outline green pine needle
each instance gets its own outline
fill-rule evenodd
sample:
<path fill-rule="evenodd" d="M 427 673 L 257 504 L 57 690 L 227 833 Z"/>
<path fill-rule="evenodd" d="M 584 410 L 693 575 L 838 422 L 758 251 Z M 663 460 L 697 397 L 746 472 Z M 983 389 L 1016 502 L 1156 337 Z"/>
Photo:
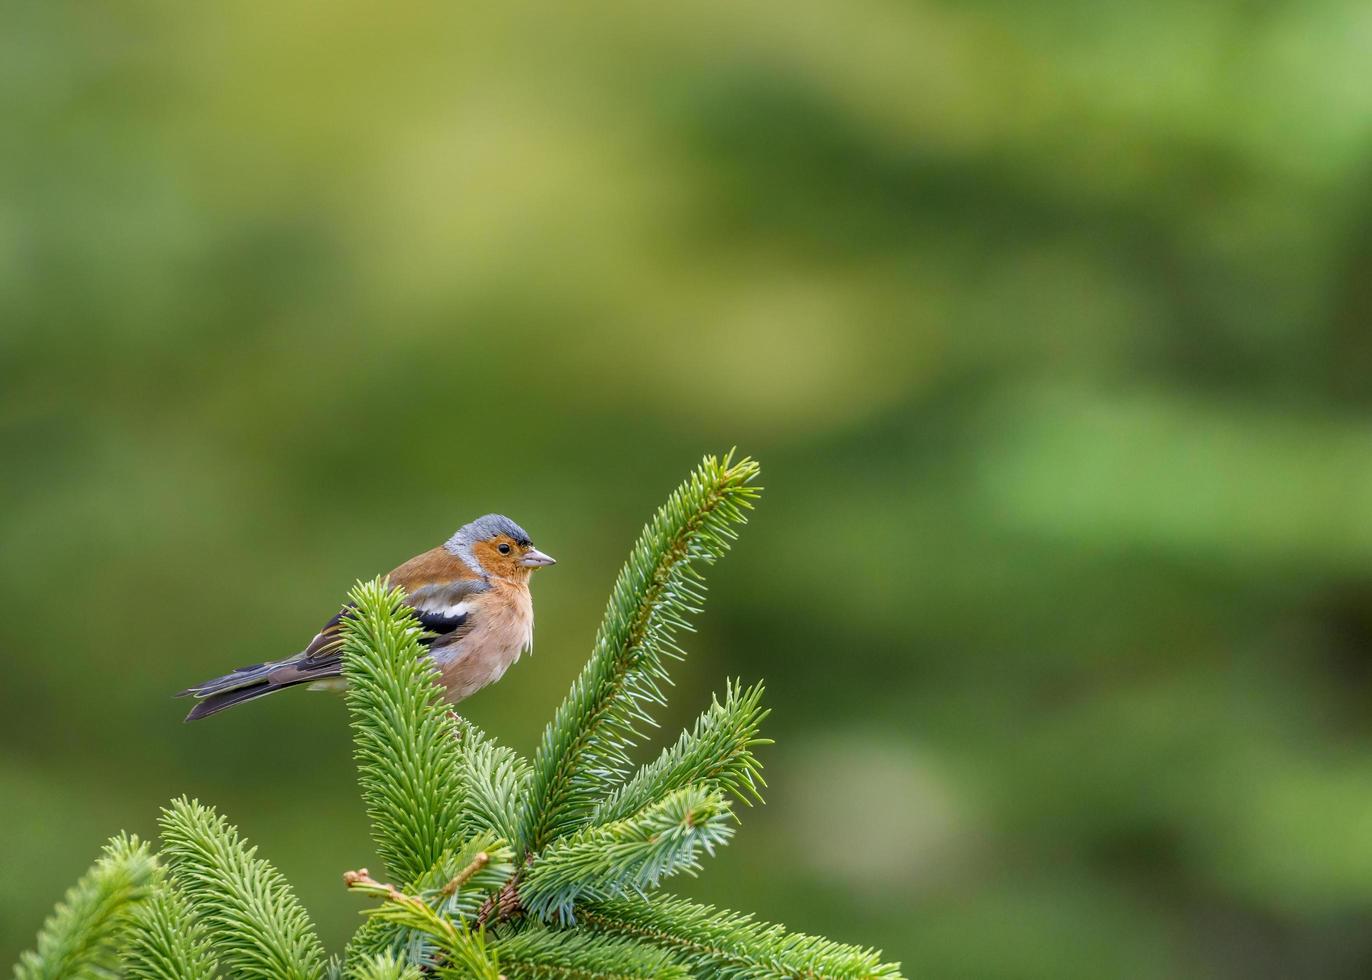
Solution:
<path fill-rule="evenodd" d="M 579 921 L 605 935 L 648 942 L 674 953 L 698 975 L 725 978 L 813 978 L 817 980 L 860 980 L 864 978 L 900 978 L 899 964 L 882 963 L 878 952 L 803 934 L 787 932 L 782 926 L 753 921 L 752 916 L 661 895 L 600 902 L 577 910 Z"/>
<path fill-rule="evenodd" d="M 492 893 L 508 881 L 514 872 L 513 855 L 509 847 L 488 830 L 466 841 L 457 853 L 445 854 L 412 885 L 410 892 L 444 918 L 466 924 L 473 922 L 482 905 Z M 349 966 L 368 962 L 379 955 L 393 955 L 415 963 L 431 964 L 435 961 L 433 944 L 426 933 L 412 931 L 374 914 L 375 910 L 365 910 L 371 917 L 350 942 L 346 958 Z M 351 873 L 344 879 L 351 881 L 356 877 Z"/>
<path fill-rule="evenodd" d="M 676 789 L 695 783 L 703 783 L 732 794 L 743 803 L 762 802 L 758 786 L 766 784 L 761 775 L 761 765 L 751 751 L 754 746 L 771 744 L 771 740 L 758 737 L 759 727 L 770 711 L 761 707 L 762 684 L 744 690 L 738 682 L 728 682 L 723 703 L 713 698 L 710 707 L 698 717 L 693 731 L 683 731 L 676 743 L 662 752 L 658 759 L 640 768 L 633 778 L 594 810 L 591 823 L 600 824 L 621 819 Z"/>
<path fill-rule="evenodd" d="M 491 830 L 507 841 L 516 841 L 518 834 L 518 819 L 526 804 L 531 772 L 530 764 L 513 750 L 496 742 L 467 719 L 457 718 L 459 770 L 465 793 L 460 802 L 460 819 L 466 833 Z"/>
<path fill-rule="evenodd" d="M 423 974 L 418 966 L 411 965 L 394 955 L 382 953 L 376 955 L 349 967 L 346 975 L 349 980 L 422 980 Z"/>
<path fill-rule="evenodd" d="M 549 918 L 555 915 L 567 922 L 572 918 L 574 903 L 637 893 L 680 871 L 692 873 L 699 869 L 699 852 L 713 853 L 714 848 L 728 842 L 733 833 L 732 810 L 718 791 L 693 786 L 680 789 L 626 819 L 596 827 L 587 828 L 552 843 L 535 859 L 519 889 L 521 903 L 532 915 Z"/>
<path fill-rule="evenodd" d="M 627 751 L 639 739 L 641 724 L 653 724 L 649 707 L 665 703 L 662 686 L 668 679 L 666 660 L 684 656 L 675 639 L 679 630 L 691 628 L 686 618 L 703 605 L 705 587 L 698 564 L 714 562 L 725 553 L 760 490 L 752 484 L 760 469 L 752 459 L 732 460 L 732 453 L 721 459 L 710 455 L 669 498 L 640 536 L 616 581 L 589 660 L 543 735 L 538 748 L 521 843 L 532 852 L 587 823 L 593 808 L 621 783 L 631 769 Z"/>
<path fill-rule="evenodd" d="M 205 928 L 193 917 L 189 905 L 172 883 L 164 878 L 157 883 L 151 899 L 136 911 L 130 941 L 125 955 L 124 976 L 133 980 L 202 980 L 215 974 L 215 965 Z"/>
<path fill-rule="evenodd" d="M 465 921 L 473 919 L 486 899 L 506 882 L 514 872 L 513 853 L 498 837 L 488 830 L 464 843 L 457 853 L 446 855 L 415 882 L 411 891 L 444 916 Z"/>
<path fill-rule="evenodd" d="M 392 957 L 408 963 L 424 965 L 434 963 L 436 946 L 426 933 L 409 930 L 379 918 L 369 916 L 354 933 L 347 945 L 344 956 L 345 965 L 350 969 L 358 968 L 379 956 Z"/>
<path fill-rule="evenodd" d="M 368 915 L 396 926 L 425 934 L 434 941 L 434 955 L 423 963 L 441 978 L 459 978 L 477 980 L 499 980 L 499 973 L 495 959 L 487 949 L 483 931 L 473 932 L 460 918 L 457 922 L 441 915 L 419 896 L 406 894 L 393 886 L 375 881 L 363 870 L 345 875 L 349 890 L 383 899 L 380 905 L 366 911 Z"/>
<path fill-rule="evenodd" d="M 443 701 L 434 665 L 419 642 L 422 631 L 400 589 L 389 589 L 381 578 L 354 587 L 348 599 L 353 608 L 342 624 L 344 668 L 359 779 L 376 848 L 391 876 L 408 884 L 461 842 L 463 787 L 452 718 Z"/>
<path fill-rule="evenodd" d="M 493 944 L 502 974 L 510 980 L 683 980 L 691 975 L 663 949 L 627 940 L 606 938 L 578 931 L 555 929 L 534 924 Z"/>
<path fill-rule="evenodd" d="M 44 924 L 38 936 L 35 949 L 24 953 L 15 969 L 16 980 L 92 980 L 116 975 L 120 965 L 120 950 L 129 935 L 137 909 L 150 898 L 158 867 L 146 844 L 133 837 L 121 835 L 111 839 L 96 862 L 68 892 Z"/>
<path fill-rule="evenodd" d="M 225 972 L 236 977 L 256 977 L 265 980 L 314 980 L 324 974 L 325 957 L 309 917 L 279 872 L 242 842 L 236 829 L 212 809 L 181 797 L 164 809 L 161 819 L 163 851 L 174 886 L 184 895 L 196 919 L 205 925 L 216 957 Z"/>

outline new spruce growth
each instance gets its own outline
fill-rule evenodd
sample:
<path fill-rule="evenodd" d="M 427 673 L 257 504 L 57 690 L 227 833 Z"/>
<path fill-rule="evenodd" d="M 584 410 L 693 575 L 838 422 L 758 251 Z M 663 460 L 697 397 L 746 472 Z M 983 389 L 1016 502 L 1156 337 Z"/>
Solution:
<path fill-rule="evenodd" d="M 754 461 L 708 457 L 648 523 L 618 578 L 588 660 L 529 761 L 449 711 L 421 642 L 422 631 L 400 592 L 377 580 L 354 588 L 344 630 L 344 667 L 360 788 L 386 881 L 361 868 L 344 874 L 345 886 L 374 903 L 343 956 L 328 961 L 307 914 L 283 878 L 214 809 L 181 798 L 163 811 L 161 852 L 121 836 L 68 894 L 16 968 L 16 978 L 127 976 L 185 978 L 223 975 L 301 980 L 417 980 L 421 977 L 470 978 L 898 977 L 876 952 L 813 937 L 663 894 L 660 884 L 678 873 L 692 873 L 735 832 L 735 803 L 760 801 L 761 688 L 730 682 L 687 732 L 635 772 L 628 756 L 664 699 L 670 663 L 685 656 L 677 641 L 704 602 L 703 567 L 724 556 L 758 494 Z"/>

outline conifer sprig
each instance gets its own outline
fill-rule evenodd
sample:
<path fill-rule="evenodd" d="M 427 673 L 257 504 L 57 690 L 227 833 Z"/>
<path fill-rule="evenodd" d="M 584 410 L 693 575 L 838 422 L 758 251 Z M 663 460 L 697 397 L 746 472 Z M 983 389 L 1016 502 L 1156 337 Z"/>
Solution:
<path fill-rule="evenodd" d="M 443 703 L 434 665 L 418 642 L 423 632 L 399 589 L 389 589 L 381 578 L 355 586 L 348 597 L 352 608 L 342 623 L 344 669 L 348 684 L 346 697 L 353 729 L 358 776 L 376 848 L 391 876 L 408 884 L 433 866 L 443 854 L 459 847 L 462 836 L 462 808 L 465 797 L 452 718 Z"/>
<path fill-rule="evenodd" d="M 515 870 L 512 851 L 493 833 L 488 831 L 477 835 L 465 843 L 458 852 L 444 855 L 434 866 L 416 880 L 412 891 L 442 915 L 467 921 L 473 920 L 490 893 L 506 883 Z"/>
<path fill-rule="evenodd" d="M 483 932 L 473 932 L 462 920 L 455 921 L 440 915 L 421 897 L 407 894 L 392 885 L 379 882 L 372 878 L 365 869 L 345 873 L 344 880 L 350 890 L 384 899 L 381 904 L 366 911 L 369 915 L 407 929 L 425 933 L 435 941 L 440 956 L 429 968 L 440 977 L 467 980 L 500 980 L 496 960 L 488 953 Z"/>
<path fill-rule="evenodd" d="M 656 885 L 664 878 L 683 871 L 692 873 L 699 868 L 699 852 L 713 853 L 715 847 L 725 844 L 733 835 L 732 810 L 718 791 L 693 786 L 674 791 L 630 817 L 597 827 L 586 828 L 548 845 L 536 858 L 518 890 L 522 904 L 533 916 L 571 920 L 574 903 L 638 892 Z"/>
<path fill-rule="evenodd" d="M 108 841 L 96 863 L 68 892 L 41 929 L 35 949 L 23 954 L 15 970 L 16 980 L 84 980 L 115 975 L 120 967 L 122 949 L 128 937 L 135 912 L 150 898 L 158 867 L 147 846 L 136 838 L 120 835 Z"/>
<path fill-rule="evenodd" d="M 763 687 L 759 684 L 745 690 L 739 682 L 727 683 L 723 703 L 713 697 L 709 708 L 699 716 L 692 731 L 683 731 L 675 744 L 665 749 L 656 760 L 641 767 L 633 777 L 593 811 L 591 824 L 599 824 L 620 819 L 680 788 L 699 783 L 728 792 L 744 803 L 761 802 L 758 786 L 766 784 L 761 775 L 761 765 L 751 751 L 754 746 L 772 744 L 772 740 L 758 737 L 760 725 L 770 711 L 761 707 Z"/>
<path fill-rule="evenodd" d="M 135 911 L 133 926 L 123 968 L 123 975 L 130 980 L 202 980 L 215 975 L 216 967 L 204 926 L 195 919 L 188 904 L 175 887 L 164 875 L 160 875 L 151 898 Z"/>
<path fill-rule="evenodd" d="M 204 924 L 220 967 L 229 975 L 267 980 L 315 980 L 324 974 L 325 956 L 309 917 L 280 873 L 241 841 L 237 830 L 211 808 L 183 798 L 172 801 L 161 816 L 162 850 L 172 881 L 187 901 L 196 919 Z"/>
<path fill-rule="evenodd" d="M 343 959 L 348 970 L 359 969 L 365 964 L 379 957 L 393 957 L 412 964 L 427 966 L 435 961 L 435 945 L 431 937 L 422 932 L 409 930 L 369 914 L 350 939 L 344 951 Z"/>
<path fill-rule="evenodd" d="M 617 578 L 590 659 L 545 731 L 535 756 L 529 804 L 521 844 L 533 851 L 586 823 L 594 806 L 618 786 L 631 769 L 626 750 L 638 741 L 641 723 L 653 724 L 650 706 L 665 703 L 661 685 L 668 680 L 666 660 L 685 656 L 675 642 L 678 630 L 691 630 L 687 617 L 700 610 L 706 589 L 698 565 L 711 563 L 726 553 L 760 489 L 752 484 L 760 469 L 750 458 L 734 461 L 731 453 L 722 459 L 708 455 L 685 483 L 678 487 L 644 530 Z"/>
<path fill-rule="evenodd" d="M 457 853 L 446 853 L 427 871 L 417 878 L 409 892 L 428 905 L 439 915 L 463 925 L 474 923 L 481 908 L 492 893 L 507 882 L 515 870 L 511 850 L 489 831 L 469 839 Z M 345 958 L 350 968 L 374 960 L 378 955 L 399 956 L 408 962 L 431 965 L 437 962 L 433 937 L 426 932 L 407 928 L 393 917 L 376 916 L 367 911 L 369 918 L 349 942 Z"/>
<path fill-rule="evenodd" d="M 789 932 L 779 925 L 755 921 L 752 916 L 661 895 L 601 902 L 578 909 L 579 921 L 602 934 L 650 943 L 672 952 L 697 975 L 724 978 L 832 978 L 836 980 L 861 980 L 865 978 L 899 978 L 899 964 L 882 962 L 878 951 L 834 942 L 824 938 Z"/>
<path fill-rule="evenodd" d="M 493 943 L 502 975 L 511 980 L 684 980 L 691 975 L 666 950 L 628 940 L 603 938 L 582 932 L 533 925 Z"/>
<path fill-rule="evenodd" d="M 422 980 L 423 975 L 419 967 L 409 964 L 394 954 L 380 953 L 374 956 L 361 960 L 349 968 L 346 975 L 349 980 Z"/>
<path fill-rule="evenodd" d="M 512 749 L 497 743 L 467 719 L 458 718 L 456 722 L 458 733 L 458 766 L 464 793 L 460 802 L 459 817 L 465 833 L 471 834 L 486 830 L 493 831 L 506 841 L 516 841 L 519 831 L 519 818 L 525 809 L 532 768 L 528 762 Z"/>

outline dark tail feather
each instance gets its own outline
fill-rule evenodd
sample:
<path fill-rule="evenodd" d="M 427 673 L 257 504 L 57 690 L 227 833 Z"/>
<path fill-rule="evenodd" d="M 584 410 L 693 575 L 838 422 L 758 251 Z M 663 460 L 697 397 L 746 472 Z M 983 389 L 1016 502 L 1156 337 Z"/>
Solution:
<path fill-rule="evenodd" d="M 312 682 L 339 675 L 341 671 L 336 665 L 329 669 L 302 670 L 290 662 L 260 664 L 238 670 L 179 692 L 177 696 L 194 696 L 198 701 L 185 718 L 187 722 L 203 718 L 243 702 L 255 699 L 299 684 Z"/>
<path fill-rule="evenodd" d="M 206 696 L 193 707 L 184 720 L 188 722 L 203 718 L 245 701 L 251 700 L 274 692 L 290 685 L 275 686 L 265 682 L 249 687 L 236 689 Z"/>

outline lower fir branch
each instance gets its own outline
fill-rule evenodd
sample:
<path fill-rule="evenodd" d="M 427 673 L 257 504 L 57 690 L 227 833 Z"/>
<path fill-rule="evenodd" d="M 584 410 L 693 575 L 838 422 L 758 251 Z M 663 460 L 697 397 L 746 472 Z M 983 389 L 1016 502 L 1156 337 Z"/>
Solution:
<path fill-rule="evenodd" d="M 455 853 L 446 853 L 427 871 L 415 881 L 405 886 L 404 890 L 417 895 L 442 915 L 464 921 L 474 918 L 488 897 L 510 879 L 515 869 L 512 851 L 492 832 L 484 831 L 463 842 Z"/>
<path fill-rule="evenodd" d="M 490 854 L 484 850 L 476 853 L 471 862 L 458 871 L 439 891 L 446 897 L 451 898 L 474 876 L 490 864 Z"/>
<path fill-rule="evenodd" d="M 468 720 L 453 714 L 459 776 L 464 789 L 459 801 L 459 818 L 464 831 L 469 834 L 491 830 L 507 842 L 516 843 L 520 838 L 519 817 L 526 808 L 531 769 L 529 763 L 513 750 L 496 742 Z"/>
<path fill-rule="evenodd" d="M 473 933 L 462 920 L 455 922 L 441 916 L 420 897 L 406 894 L 392 884 L 377 882 L 365 868 L 344 873 L 344 881 L 349 890 L 383 899 L 382 904 L 368 911 L 371 916 L 399 926 L 427 934 L 435 941 L 437 948 L 433 970 L 439 977 L 470 978 L 474 980 L 499 980 L 500 975 L 492 958 L 488 953 L 483 932 Z"/>
<path fill-rule="evenodd" d="M 344 961 L 348 971 L 360 969 L 368 962 L 380 957 L 394 958 L 403 962 L 430 966 L 438 962 L 439 956 L 436 942 L 426 933 L 409 929 L 370 915 L 355 932 L 345 948 Z"/>
<path fill-rule="evenodd" d="M 700 868 L 699 853 L 709 853 L 732 838 L 732 809 L 717 790 L 692 785 L 672 793 L 623 820 L 581 830 L 550 844 L 534 859 L 519 886 L 519 899 L 525 909 L 540 919 L 574 920 L 574 906 L 579 903 L 638 893 L 679 872 L 693 873 Z"/>
<path fill-rule="evenodd" d="M 751 751 L 755 746 L 771 744 L 771 740 L 758 737 L 760 725 L 769 712 L 761 706 L 763 688 L 761 683 L 745 690 L 740 683 L 731 681 L 727 685 L 723 703 L 714 697 L 710 706 L 699 716 L 693 729 L 682 733 L 675 744 L 663 750 L 657 759 L 641 767 L 631 779 L 616 790 L 593 811 L 589 823 L 596 825 L 624 818 L 676 789 L 696 783 L 704 783 L 731 794 L 744 803 L 761 800 L 759 785 L 764 785 L 760 764 Z"/>
<path fill-rule="evenodd" d="M 202 980 L 215 975 L 217 969 L 204 926 L 195 920 L 188 904 L 170 881 L 163 879 L 157 883 L 152 898 L 135 912 L 128 944 L 125 951 L 123 976 L 129 980 Z"/>
<path fill-rule="evenodd" d="M 456 854 L 446 853 L 416 881 L 395 892 L 412 894 L 433 909 L 441 917 L 480 927 L 486 921 L 478 916 L 487 901 L 512 877 L 514 870 L 510 849 L 490 832 L 484 832 L 464 842 Z M 373 915 L 356 933 L 348 945 L 345 958 L 350 970 L 381 955 L 392 955 L 405 962 L 426 965 L 437 963 L 439 957 L 434 939 L 429 933 L 409 928 Z M 345 874 L 345 882 L 355 881 L 366 892 L 359 876 L 367 874 L 364 870 Z"/>
<path fill-rule="evenodd" d="M 519 932 L 497 939 L 493 944 L 502 976 L 510 980 L 683 980 L 691 974 L 668 951 L 638 942 L 531 924 Z"/>
<path fill-rule="evenodd" d="M 131 931 L 136 910 L 150 899 L 158 867 L 148 848 L 135 837 L 119 836 L 109 840 L 101 857 L 68 892 L 40 930 L 35 950 L 24 952 L 14 970 L 16 980 L 62 980 L 66 978 L 116 975 L 120 967 L 120 952 Z"/>
<path fill-rule="evenodd" d="M 360 960 L 349 966 L 346 974 L 347 980 L 422 980 L 423 974 L 419 967 L 409 964 L 402 958 L 392 953 L 380 953 Z"/>
<path fill-rule="evenodd" d="M 664 896 L 649 898 L 619 899 L 576 908 L 577 920 L 602 935 L 650 943 L 673 953 L 697 975 L 731 978 L 805 978 L 843 980 L 895 980 L 901 976 L 898 963 L 882 963 L 879 951 L 839 943 L 820 937 L 788 932 L 780 925 L 754 921 L 752 916 Z"/>
<path fill-rule="evenodd" d="M 222 971 L 235 977 L 269 980 L 319 980 L 326 974 L 326 957 L 309 916 L 282 875 L 242 840 L 236 829 L 212 809 L 181 797 L 164 809 L 161 819 L 163 853 L 172 881 L 185 898 L 196 920 L 203 923 Z"/>

